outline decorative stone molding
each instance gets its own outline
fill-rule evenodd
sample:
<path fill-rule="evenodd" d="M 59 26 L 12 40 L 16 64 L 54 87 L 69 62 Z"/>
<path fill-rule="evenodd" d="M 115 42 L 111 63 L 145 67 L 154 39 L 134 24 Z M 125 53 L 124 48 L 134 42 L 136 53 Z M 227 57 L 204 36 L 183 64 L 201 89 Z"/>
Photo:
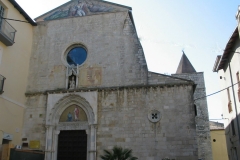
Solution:
<path fill-rule="evenodd" d="M 83 122 L 79 121 L 81 122 L 60 122 L 57 126 L 57 130 L 60 130 L 58 131 L 63 130 L 85 130 L 89 128 L 88 126 L 88 122 Z"/>
<path fill-rule="evenodd" d="M 49 124 L 56 125 L 59 123 L 59 119 L 64 110 L 70 106 L 74 104 L 77 105 L 82 108 L 85 112 L 87 116 L 89 125 L 90 124 L 93 124 L 95 120 L 94 115 L 92 108 L 88 102 L 87 103 L 86 99 L 78 95 L 74 94 L 68 94 L 68 95 L 60 99 L 54 106 L 49 113 L 47 110 L 46 123 Z"/>
<path fill-rule="evenodd" d="M 90 150 L 96 150 L 96 130 L 95 117 L 93 109 L 90 105 L 90 103 L 84 98 L 78 95 L 74 94 L 68 94 L 62 98 L 57 101 L 54 106 L 47 106 L 46 123 L 45 128 L 46 126 L 46 145 L 45 150 L 48 151 L 52 151 L 50 152 L 46 152 L 46 159 L 49 160 L 57 160 L 58 137 L 58 136 L 61 130 L 85 130 L 88 136 L 87 140 L 88 142 L 87 150 L 88 155 L 87 156 L 87 160 L 96 160 L 96 152 L 90 152 Z M 76 105 L 84 110 L 84 113 L 85 111 L 87 117 L 87 121 L 62 122 L 59 122 L 60 118 L 65 109 L 72 105 Z M 52 99 L 48 99 L 49 102 Z"/>

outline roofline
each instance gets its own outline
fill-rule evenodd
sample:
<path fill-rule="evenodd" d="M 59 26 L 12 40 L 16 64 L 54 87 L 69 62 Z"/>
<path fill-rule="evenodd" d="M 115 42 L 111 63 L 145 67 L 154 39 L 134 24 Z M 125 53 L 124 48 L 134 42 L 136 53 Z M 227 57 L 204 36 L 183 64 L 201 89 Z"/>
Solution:
<path fill-rule="evenodd" d="M 237 19 L 240 13 L 240 4 L 238 7 L 238 10 L 236 14 L 236 19 Z"/>
<path fill-rule="evenodd" d="M 35 20 L 35 21 L 39 18 L 46 15 L 54 10 L 59 8 L 71 2 L 70 0 L 69 2 L 67 2 L 49 11 L 33 19 Z"/>
<path fill-rule="evenodd" d="M 65 5 L 72 2 L 72 0 L 71 0 L 67 2 L 49 11 L 33 19 L 36 20 L 41 17 L 46 15 L 55 10 L 60 8 Z M 105 3 L 112 4 L 110 5 L 115 5 L 126 8 L 130 10 L 132 10 L 132 8 L 127 6 L 121 5 L 119 4 L 106 1 L 99 0 L 95 0 L 95 1 L 99 1 Z"/>
<path fill-rule="evenodd" d="M 9 0 L 9 1 L 20 13 L 21 14 L 22 14 L 27 21 L 33 26 L 37 26 L 37 23 L 31 19 L 31 18 L 21 7 L 15 0 Z"/>
<path fill-rule="evenodd" d="M 108 3 L 113 5 L 117 5 L 117 6 L 126 8 L 130 10 L 132 10 L 132 7 L 127 6 L 115 3 L 106 1 L 104 1 L 102 2 Z M 99 1 L 103 1 L 101 0 L 96 0 Z"/>
<path fill-rule="evenodd" d="M 149 72 L 160 75 L 172 78 L 186 81 L 193 83 L 194 83 L 194 81 L 186 79 L 173 76 L 171 76 L 175 74 L 168 75 L 154 72 L 150 71 L 147 72 Z"/>
<path fill-rule="evenodd" d="M 220 55 L 219 54 L 216 58 L 215 63 L 213 67 L 213 72 L 217 72 L 217 70 L 220 60 L 222 56 Z"/>
<path fill-rule="evenodd" d="M 186 83 L 182 84 L 150 84 L 152 85 L 148 84 L 130 85 L 123 86 L 119 86 L 103 87 L 84 87 L 76 89 L 69 90 L 69 89 L 62 88 L 54 90 L 48 90 L 37 92 L 27 92 L 26 91 L 25 96 L 32 96 L 44 94 L 44 95 L 51 94 L 69 93 L 82 92 L 100 91 L 104 91 L 104 90 L 108 91 L 109 90 L 113 91 L 115 90 L 132 89 L 149 88 L 153 88 L 160 87 L 158 88 L 171 87 L 180 86 L 184 85 L 187 86 L 191 86 L 194 84 L 189 83 Z"/>
<path fill-rule="evenodd" d="M 132 10 L 129 10 L 128 13 L 131 20 L 133 24 L 134 28 L 136 32 L 137 33 L 134 20 L 133 17 Z"/>
<path fill-rule="evenodd" d="M 210 129 L 210 131 L 224 131 L 226 129 L 222 128 L 224 129 Z"/>
<path fill-rule="evenodd" d="M 228 42 L 229 43 L 227 43 L 222 56 L 221 55 L 221 59 L 220 59 L 218 64 L 214 64 L 218 66 L 216 68 L 215 70 L 216 72 L 224 68 L 225 65 L 229 58 L 229 55 L 235 51 L 232 51 L 232 47 L 233 47 L 235 41 L 239 39 L 239 35 L 238 28 L 237 26 L 236 28 L 232 34 Z"/>

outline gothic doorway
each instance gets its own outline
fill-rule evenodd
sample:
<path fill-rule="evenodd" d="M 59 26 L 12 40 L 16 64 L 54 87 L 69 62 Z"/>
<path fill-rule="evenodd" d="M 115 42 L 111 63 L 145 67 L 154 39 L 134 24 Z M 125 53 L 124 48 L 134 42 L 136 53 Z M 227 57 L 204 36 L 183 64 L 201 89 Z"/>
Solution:
<path fill-rule="evenodd" d="M 45 156 L 45 160 L 96 160 L 96 140 L 97 118 L 97 92 L 89 92 L 85 93 L 81 93 L 69 94 L 70 93 L 62 94 L 48 94 L 48 103 L 46 115 L 46 137 Z M 89 98 L 89 101 L 93 104 L 91 105 L 84 97 Z M 80 155 L 77 153 L 81 153 Z"/>
<path fill-rule="evenodd" d="M 65 131 L 60 131 L 60 133 L 58 136 L 58 147 L 57 160 L 87 160 L 87 135 L 85 130 L 63 130 Z"/>

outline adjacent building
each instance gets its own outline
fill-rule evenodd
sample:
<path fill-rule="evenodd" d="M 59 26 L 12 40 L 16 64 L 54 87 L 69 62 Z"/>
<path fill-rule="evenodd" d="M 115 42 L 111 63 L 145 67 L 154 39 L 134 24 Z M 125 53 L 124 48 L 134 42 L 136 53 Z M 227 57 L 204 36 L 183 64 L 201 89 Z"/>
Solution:
<path fill-rule="evenodd" d="M 0 149 L 3 144 L 7 144 L 11 143 L 17 145 L 21 145 L 22 132 L 24 111 L 26 107 L 26 99 L 25 95 L 27 84 L 28 78 L 30 57 L 32 48 L 33 36 L 33 26 L 36 26 L 36 24 L 17 3 L 13 0 L 2 0 L 0 3 Z M 3 158 L 7 158 L 5 153 Z M 1 160 L 1 153 L 0 158 Z"/>
<path fill-rule="evenodd" d="M 222 92 L 223 116 L 225 120 L 224 123 L 225 129 L 228 154 L 230 160 L 240 159 L 240 121 L 239 117 L 240 109 L 240 85 L 239 81 L 240 77 L 239 78 L 240 66 L 240 48 L 239 29 L 239 25 L 238 25 L 231 36 L 226 46 L 222 55 L 217 56 L 214 66 L 213 71 L 218 73 Z M 238 24 L 239 24 L 240 15 L 238 10 L 237 16 Z"/>
<path fill-rule="evenodd" d="M 211 137 L 211 142 L 212 150 L 213 160 L 226 160 L 230 159 L 228 157 L 226 141 L 226 134 L 224 129 L 224 125 L 225 124 L 216 122 L 210 121 L 209 121 Z"/>

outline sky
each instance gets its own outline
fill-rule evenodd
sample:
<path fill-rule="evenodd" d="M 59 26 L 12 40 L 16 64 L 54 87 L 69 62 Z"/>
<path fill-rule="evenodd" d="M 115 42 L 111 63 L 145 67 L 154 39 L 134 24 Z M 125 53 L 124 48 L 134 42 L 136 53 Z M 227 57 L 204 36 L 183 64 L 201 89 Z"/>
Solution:
<path fill-rule="evenodd" d="M 182 49 L 185 53 L 197 72 L 204 72 L 206 91 L 208 95 L 221 89 L 217 73 L 211 72 L 217 55 L 222 55 L 225 46 L 237 25 L 237 21 L 235 17 L 240 1 L 236 0 L 108 0 L 111 2 L 132 7 L 132 12 L 138 35 L 142 44 L 147 62 L 149 71 L 166 74 L 171 74 L 175 73 L 182 55 Z M 33 19 L 69 1 L 67 0 L 43 0 L 39 1 L 27 0 L 16 0 L 20 5 Z M 222 109 L 220 93 L 207 98 L 210 120 L 215 119 L 221 119 Z"/>

